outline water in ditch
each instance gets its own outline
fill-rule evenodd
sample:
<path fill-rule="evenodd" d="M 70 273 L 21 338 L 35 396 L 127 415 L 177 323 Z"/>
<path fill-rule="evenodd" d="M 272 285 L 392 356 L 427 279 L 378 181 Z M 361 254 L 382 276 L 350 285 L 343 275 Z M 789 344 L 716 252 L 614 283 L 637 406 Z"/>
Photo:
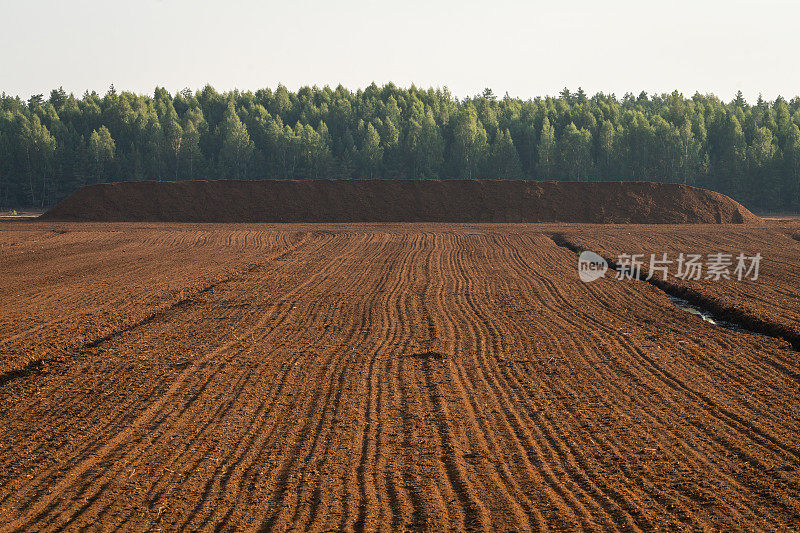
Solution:
<path fill-rule="evenodd" d="M 753 331 L 731 322 L 727 321 L 716 316 L 711 312 L 688 301 L 682 298 L 665 293 L 672 303 L 678 308 L 684 311 L 698 316 L 705 321 L 713 325 L 736 331 L 742 333 L 753 335 L 764 336 L 763 334 Z"/>

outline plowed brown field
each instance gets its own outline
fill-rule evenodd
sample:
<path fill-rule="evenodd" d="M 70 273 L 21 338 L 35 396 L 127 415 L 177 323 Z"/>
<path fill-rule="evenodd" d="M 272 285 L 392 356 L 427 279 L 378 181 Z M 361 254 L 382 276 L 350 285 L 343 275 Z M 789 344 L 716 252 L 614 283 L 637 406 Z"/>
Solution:
<path fill-rule="evenodd" d="M 764 257 L 758 282 L 685 283 L 696 295 L 788 335 L 800 328 L 800 224 L 698 226 L 482 225 L 458 224 L 229 225 L 2 222 L 0 236 L 0 531 L 99 530 L 333 531 L 572 530 L 800 530 L 800 355 L 784 340 L 721 329 L 674 307 L 661 290 L 643 281 L 604 279 L 586 285 L 578 279 L 575 253 L 553 241 L 556 234 L 576 246 L 610 255 L 639 252 L 760 252 Z"/>

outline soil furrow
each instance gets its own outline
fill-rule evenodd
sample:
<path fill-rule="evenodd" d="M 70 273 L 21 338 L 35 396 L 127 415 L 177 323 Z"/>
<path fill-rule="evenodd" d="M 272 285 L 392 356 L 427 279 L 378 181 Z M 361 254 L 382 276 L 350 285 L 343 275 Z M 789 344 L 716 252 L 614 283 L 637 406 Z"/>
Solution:
<path fill-rule="evenodd" d="M 10 297 L 0 302 L 0 369 L 20 372 L 0 385 L 0 532 L 41 530 L 212 531 L 507 531 L 800 530 L 800 362 L 786 341 L 719 329 L 674 308 L 659 287 L 637 281 L 603 279 L 587 284 L 578 279 L 574 250 L 557 245 L 558 234 L 575 249 L 593 249 L 607 258 L 619 253 L 762 253 L 765 263 L 760 280 L 669 283 L 744 315 L 796 333 L 800 250 L 788 244 L 795 225 L 661 227 L 527 224 L 341 224 L 163 225 L 159 224 L 2 223 L 1 290 Z"/>

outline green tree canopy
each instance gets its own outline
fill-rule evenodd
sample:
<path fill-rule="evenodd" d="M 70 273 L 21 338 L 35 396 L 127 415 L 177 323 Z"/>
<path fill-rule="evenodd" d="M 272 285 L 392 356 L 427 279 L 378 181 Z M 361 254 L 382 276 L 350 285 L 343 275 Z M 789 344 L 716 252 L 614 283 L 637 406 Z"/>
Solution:
<path fill-rule="evenodd" d="M 800 210 L 800 98 L 760 100 L 750 106 L 740 92 L 727 103 L 713 95 L 627 93 L 621 98 L 601 92 L 590 97 L 581 89 L 564 89 L 559 95 L 529 99 L 498 98 L 490 88 L 479 95 L 458 100 L 448 90 L 373 84 L 355 92 L 340 86 L 265 89 L 219 93 L 212 86 L 172 94 L 160 86 L 149 96 L 111 88 L 104 96 L 90 91 L 76 97 L 60 88 L 26 99 L 0 94 L 0 207 L 51 205 L 87 182 L 148 179 L 234 178 L 410 177 L 421 178 L 629 179 L 679 182 L 718 190 L 758 210 Z"/>
<path fill-rule="evenodd" d="M 107 180 L 106 172 L 110 169 L 113 162 L 116 148 L 115 143 L 109 131 L 105 126 L 101 126 L 99 130 L 93 130 L 89 140 L 89 144 L 88 149 L 92 173 L 91 172 L 94 183 Z"/>
<path fill-rule="evenodd" d="M 247 177 L 254 150 L 254 145 L 244 124 L 236 113 L 233 102 L 229 102 L 222 122 L 218 128 L 218 134 L 221 135 L 222 144 L 219 159 L 219 167 L 220 175 L 231 178 L 242 179 Z"/>

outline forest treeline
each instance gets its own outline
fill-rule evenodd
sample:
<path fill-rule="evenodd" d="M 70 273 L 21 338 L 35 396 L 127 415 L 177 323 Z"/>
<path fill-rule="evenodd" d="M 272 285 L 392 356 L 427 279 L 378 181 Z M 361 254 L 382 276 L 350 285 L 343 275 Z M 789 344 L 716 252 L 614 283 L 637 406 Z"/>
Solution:
<path fill-rule="evenodd" d="M 0 98 L 0 207 L 50 206 L 83 185 L 109 181 L 217 178 L 259 179 L 276 178 L 460 178 L 626 180 L 677 182 L 713 189 L 729 195 L 753 209 L 777 211 L 800 209 L 800 97 L 748 104 L 740 93 L 729 104 L 712 95 L 695 94 L 690 99 L 679 93 L 617 97 L 600 93 L 593 96 L 565 89 L 557 96 L 525 100 L 496 96 L 488 89 L 478 96 L 458 100 L 446 89 L 423 89 L 372 85 L 362 90 L 304 87 L 293 93 L 282 86 L 250 92 L 218 92 L 209 86 L 195 92 L 184 90 L 173 95 L 159 87 L 151 97 L 118 91 L 112 86 L 105 95 L 86 92 L 80 99 L 59 89 L 25 100 L 3 94 Z"/>

